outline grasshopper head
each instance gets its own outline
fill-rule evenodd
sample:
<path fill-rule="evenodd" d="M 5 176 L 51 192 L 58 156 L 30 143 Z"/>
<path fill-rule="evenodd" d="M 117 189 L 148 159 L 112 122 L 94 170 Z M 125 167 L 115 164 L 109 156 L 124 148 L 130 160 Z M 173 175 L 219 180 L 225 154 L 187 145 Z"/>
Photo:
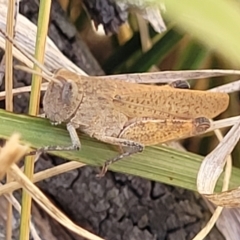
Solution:
<path fill-rule="evenodd" d="M 59 81 L 52 81 L 50 82 L 43 99 L 43 108 L 47 118 L 54 124 L 59 124 L 62 122 L 66 122 L 70 120 L 75 114 L 82 100 L 83 95 L 76 83 L 72 80 L 70 80 L 60 76 L 57 76 L 55 79 Z"/>

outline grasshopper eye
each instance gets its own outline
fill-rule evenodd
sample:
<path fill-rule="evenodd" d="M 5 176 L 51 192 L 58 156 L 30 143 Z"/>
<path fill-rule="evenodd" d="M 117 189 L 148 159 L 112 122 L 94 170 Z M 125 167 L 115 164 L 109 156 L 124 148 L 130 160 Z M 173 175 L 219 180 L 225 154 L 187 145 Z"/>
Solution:
<path fill-rule="evenodd" d="M 63 102 L 68 105 L 70 104 L 72 96 L 73 96 L 72 89 L 73 89 L 72 82 L 68 82 L 68 81 L 64 83 L 62 91 L 62 95 L 61 97 Z"/>

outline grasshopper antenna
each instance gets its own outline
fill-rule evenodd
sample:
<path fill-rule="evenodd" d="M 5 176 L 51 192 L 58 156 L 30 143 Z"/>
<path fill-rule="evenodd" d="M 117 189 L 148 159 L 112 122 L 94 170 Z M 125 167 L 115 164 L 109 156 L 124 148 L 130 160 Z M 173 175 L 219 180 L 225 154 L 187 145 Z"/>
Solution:
<path fill-rule="evenodd" d="M 49 81 L 54 81 L 58 83 L 58 81 L 60 85 L 62 85 L 59 81 L 54 78 L 53 77 L 42 74 L 42 73 L 32 69 L 26 66 L 19 65 L 15 65 L 14 68 L 18 70 L 21 70 L 28 73 L 33 74 L 40 76 Z"/>
<path fill-rule="evenodd" d="M 37 66 L 44 72 L 49 76 L 44 76 L 44 78 L 48 81 L 53 81 L 59 83 L 61 85 L 62 85 L 58 80 L 52 77 L 53 75 L 45 66 L 38 62 L 34 57 L 29 54 L 23 49 L 22 49 L 16 44 L 12 38 L 7 35 L 5 31 L 3 31 L 0 27 L 0 32 L 6 39 L 12 43 L 14 47 L 18 49 L 21 53 L 31 61 Z M 42 75 L 33 70 L 32 69 L 18 66 L 17 69 L 21 69 L 27 72 L 35 74 L 42 76 L 44 75 Z"/>

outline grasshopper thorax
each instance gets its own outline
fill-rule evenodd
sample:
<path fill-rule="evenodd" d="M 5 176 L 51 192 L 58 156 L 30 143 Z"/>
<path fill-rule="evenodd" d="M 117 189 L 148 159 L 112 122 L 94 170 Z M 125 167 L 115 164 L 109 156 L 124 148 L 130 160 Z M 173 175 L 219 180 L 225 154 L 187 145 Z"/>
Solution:
<path fill-rule="evenodd" d="M 51 122 L 55 124 L 59 124 L 62 122 L 68 122 L 75 114 L 82 100 L 83 95 L 81 91 L 79 91 L 77 84 L 72 80 L 66 79 L 58 75 L 55 79 L 59 81 L 51 81 L 49 84 L 43 99 L 43 109 L 45 113 L 47 118 L 50 119 Z"/>

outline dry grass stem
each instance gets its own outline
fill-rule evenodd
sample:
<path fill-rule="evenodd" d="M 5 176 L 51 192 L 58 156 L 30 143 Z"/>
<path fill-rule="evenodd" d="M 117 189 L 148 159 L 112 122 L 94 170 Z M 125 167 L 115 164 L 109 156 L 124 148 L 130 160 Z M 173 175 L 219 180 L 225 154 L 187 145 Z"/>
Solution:
<path fill-rule="evenodd" d="M 0 173 L 0 179 L 2 179 L 8 171 L 13 163 L 15 163 L 19 161 L 27 152 L 29 148 L 27 147 L 29 146 L 24 146 L 20 144 L 19 145 L 19 140 L 20 136 L 17 134 L 15 134 L 10 137 L 10 138 L 6 143 L 4 147 L 1 149 L 0 154 L 0 166 L 1 164 Z"/>
<path fill-rule="evenodd" d="M 215 209 L 215 210 L 213 214 L 205 227 L 195 236 L 193 240 L 200 240 L 204 239 L 211 230 L 216 223 L 222 213 L 223 207 L 219 206 Z M 222 189 L 222 191 L 226 191 L 228 188 L 232 170 L 232 159 L 230 154 L 227 158 L 225 172 Z M 223 139 L 223 136 L 220 130 L 219 131 L 218 129 L 214 131 L 220 143 Z M 208 198 L 207 196 L 203 195 L 204 196 L 207 198 Z"/>
<path fill-rule="evenodd" d="M 81 167 L 85 166 L 85 164 L 78 162 L 68 162 L 61 165 L 48 169 L 41 171 L 33 175 L 33 182 L 35 183 L 52 177 Z M 17 190 L 22 187 L 18 182 L 13 182 L 0 186 L 0 195 Z"/>
<path fill-rule="evenodd" d="M 33 56 L 35 51 L 35 42 L 37 29 L 36 25 L 29 21 L 27 18 L 20 14 L 18 14 L 18 21 L 16 25 L 16 34 L 14 40 L 21 48 Z M 53 71 L 61 67 L 65 67 L 70 70 L 81 74 L 86 75 L 84 71 L 83 71 L 63 55 L 50 38 L 47 38 L 46 47 L 45 62 L 44 64 L 49 71 Z M 0 2 L 0 29 L 6 29 L 7 4 L 6 2 Z M 31 68 L 33 67 L 33 63 L 25 56 L 18 50 L 14 46 L 13 54 L 16 58 L 27 66 Z M 5 49 L 5 38 L 0 33 L 0 48 Z"/>
<path fill-rule="evenodd" d="M 21 211 L 21 206 L 17 200 L 12 194 L 8 193 L 7 193 L 3 195 L 5 197 L 7 201 L 11 203 L 14 208 L 19 212 L 20 215 Z M 31 220 L 30 222 L 30 228 L 32 236 L 34 240 L 41 240 L 41 238 L 40 238 L 34 225 Z M 0 184 L 0 186 L 5 186 L 1 184 Z"/>

